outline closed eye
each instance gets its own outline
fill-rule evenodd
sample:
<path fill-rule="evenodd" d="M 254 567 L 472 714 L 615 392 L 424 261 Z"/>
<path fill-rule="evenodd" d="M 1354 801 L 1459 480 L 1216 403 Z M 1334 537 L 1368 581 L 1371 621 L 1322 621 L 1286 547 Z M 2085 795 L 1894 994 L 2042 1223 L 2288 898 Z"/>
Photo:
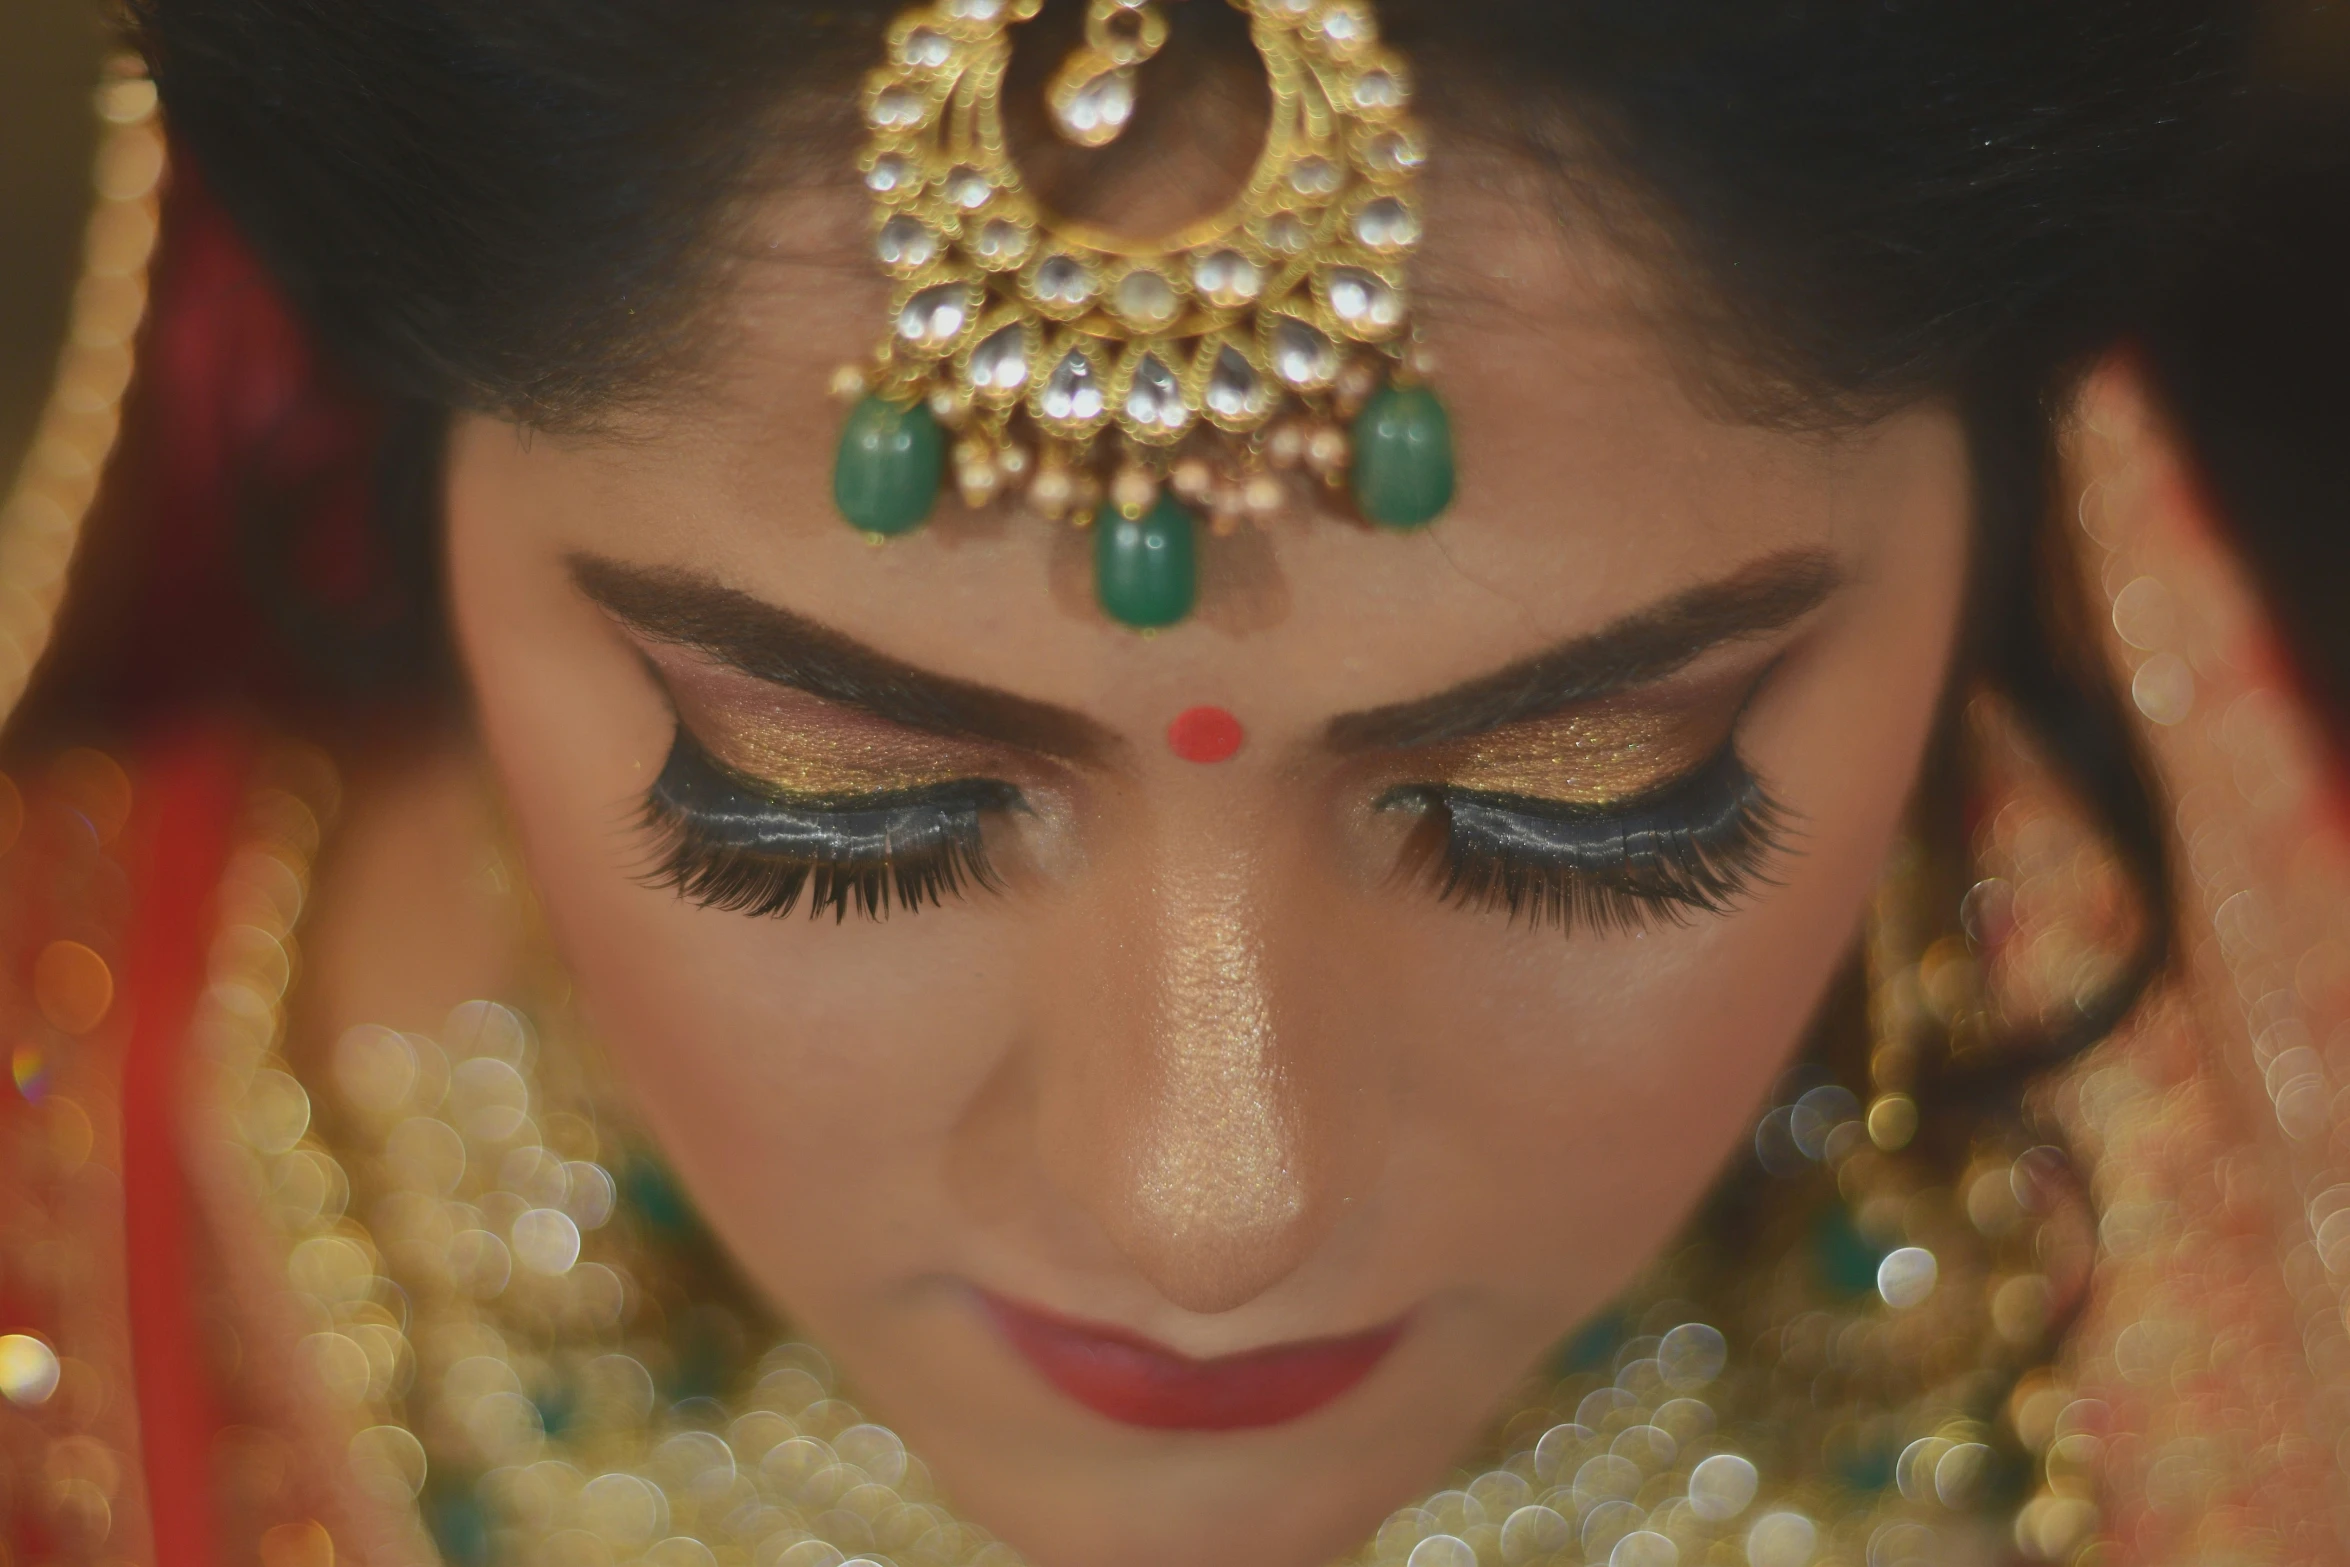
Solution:
<path fill-rule="evenodd" d="M 1002 779 L 959 778 L 909 789 L 846 795 L 806 795 L 776 790 L 718 764 L 681 725 L 663 769 L 642 806 L 643 824 L 655 842 L 656 860 L 643 878 L 702 906 L 760 916 L 785 915 L 805 900 L 811 916 L 884 918 L 893 909 L 908 913 L 961 895 L 967 887 L 999 888 L 988 859 L 983 827 L 986 813 L 1020 808 L 1020 791 Z"/>
<path fill-rule="evenodd" d="M 1656 918 L 1680 924 L 1698 914 L 1726 914 L 1769 876 L 1772 859 L 1788 851 L 1792 818 L 1726 742 L 1711 758 L 1684 775 L 1618 802 L 1568 802 L 1434 784 L 1405 784 L 1379 797 L 1379 809 L 1420 811 L 1438 837 L 1422 861 L 1439 897 L 1466 907 L 1498 911 L 1562 929 L 1638 930 Z"/>

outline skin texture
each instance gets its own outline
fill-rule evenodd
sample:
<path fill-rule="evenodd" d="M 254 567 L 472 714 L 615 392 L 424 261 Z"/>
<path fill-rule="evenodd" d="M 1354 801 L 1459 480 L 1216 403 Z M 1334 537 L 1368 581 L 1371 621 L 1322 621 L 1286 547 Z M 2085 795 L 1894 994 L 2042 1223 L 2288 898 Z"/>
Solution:
<path fill-rule="evenodd" d="M 1046 1564 L 1305 1563 L 1345 1549 L 1450 1462 L 1522 1371 L 1666 1243 L 1741 1139 L 1845 951 L 1902 806 L 1943 682 L 1965 567 L 1969 483 L 1956 419 L 1925 406 L 1836 438 L 1753 429 L 1709 412 L 1592 238 L 1518 218 L 1522 168 L 1437 168 L 1421 312 L 1460 445 L 1460 500 L 1433 530 L 1398 538 L 1328 515 L 1206 542 L 1196 620 L 1148 640 L 1108 625 L 1090 603 L 1086 536 L 1011 508 L 943 511 L 922 534 L 876 549 L 830 514 L 826 476 L 840 411 L 822 393 L 832 366 L 865 353 L 885 298 L 850 259 L 863 216 L 846 192 L 794 192 L 760 214 L 703 381 L 593 437 L 528 436 L 488 418 L 458 425 L 449 476 L 449 577 L 480 730 L 554 930 L 609 1051 L 700 1208 L 758 1283 L 843 1361 L 858 1396 L 920 1449 L 961 1507 Z M 778 781 L 979 773 L 1015 783 L 1030 805 L 987 828 L 1002 888 L 887 920 L 759 918 L 699 908 L 641 879 L 653 850 L 631 823 L 675 736 L 655 653 L 709 747 Z M 1561 931 L 1443 902 L 1405 867 L 1412 819 L 1374 806 L 1396 784 L 1452 777 L 1573 801 L 1686 767 L 1736 727 L 1738 749 L 1796 824 L 1770 876 L 1731 912 L 1624 932 Z M 902 662 L 1077 712 L 1114 741 L 1087 761 L 899 732 L 633 637 L 576 587 L 566 563 L 582 551 L 627 566 L 684 570 L 789 610 Z M 1497 739 L 1402 754 L 1329 745 L 1333 718 L 1429 695 L 1791 550 L 1824 553 L 1841 586 L 1790 627 L 1709 651 L 1658 688 Z M 1151 1432 L 1112 1424 L 1062 1397 L 1010 1351 L 974 1298 L 980 1289 L 1208 1357 L 1406 1321 L 1398 1348 L 1350 1395 L 1291 1424 L 1238 1433 Z M 1198 703 L 1229 708 L 1249 742 L 1212 769 L 1169 753 L 1168 721 Z"/>

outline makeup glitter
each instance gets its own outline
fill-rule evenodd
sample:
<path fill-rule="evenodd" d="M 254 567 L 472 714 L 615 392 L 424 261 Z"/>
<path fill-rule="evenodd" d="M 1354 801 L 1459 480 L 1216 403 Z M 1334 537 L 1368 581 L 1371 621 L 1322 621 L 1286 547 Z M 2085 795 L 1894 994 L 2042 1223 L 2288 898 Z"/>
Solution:
<path fill-rule="evenodd" d="M 1284 1098 L 1250 877 L 1239 867 L 1221 866 L 1168 878 L 1168 915 L 1159 935 L 1158 993 L 1151 1025 L 1162 1073 L 1156 1114 L 1135 1155 L 1142 1202 L 1168 1235 L 1199 1251 L 1243 1252 L 1268 1240 L 1297 1218 L 1304 1202 L 1295 1167 L 1295 1130 Z"/>
<path fill-rule="evenodd" d="M 1175 755 L 1184 760 L 1204 764 L 1218 763 L 1230 759 L 1240 748 L 1244 739 L 1244 730 L 1238 719 L 1227 710 L 1217 706 L 1203 705 L 1186 709 L 1170 723 L 1167 732 L 1168 745 Z"/>
<path fill-rule="evenodd" d="M 1689 772 L 1722 746 L 1750 689 L 1741 685 L 1708 694 L 1704 699 L 1664 706 L 1621 700 L 1506 727 L 1447 747 L 1444 781 L 1457 788 L 1591 805 L 1607 805 L 1641 795 Z"/>

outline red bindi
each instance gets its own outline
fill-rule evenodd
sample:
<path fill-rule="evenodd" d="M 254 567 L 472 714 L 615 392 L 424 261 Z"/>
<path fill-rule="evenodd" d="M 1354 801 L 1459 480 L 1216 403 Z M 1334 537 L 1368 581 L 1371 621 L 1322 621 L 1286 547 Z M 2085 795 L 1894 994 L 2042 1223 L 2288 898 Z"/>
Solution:
<path fill-rule="evenodd" d="M 1168 726 L 1167 739 L 1170 748 L 1180 759 L 1203 764 L 1219 763 L 1232 757 L 1242 745 L 1244 732 L 1239 720 L 1227 710 L 1216 706 L 1195 706 L 1179 714 Z"/>

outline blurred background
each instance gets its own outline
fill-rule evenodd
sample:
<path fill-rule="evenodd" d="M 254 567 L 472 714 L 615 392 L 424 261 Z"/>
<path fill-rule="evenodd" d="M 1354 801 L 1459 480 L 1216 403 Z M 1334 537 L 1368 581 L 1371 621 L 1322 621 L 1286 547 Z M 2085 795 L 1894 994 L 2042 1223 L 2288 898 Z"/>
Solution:
<path fill-rule="evenodd" d="M 82 222 L 90 202 L 90 166 L 97 124 L 89 106 L 107 39 L 100 6 L 90 0 L 0 0 L 0 490 L 15 471 L 45 396 L 78 266 Z"/>

